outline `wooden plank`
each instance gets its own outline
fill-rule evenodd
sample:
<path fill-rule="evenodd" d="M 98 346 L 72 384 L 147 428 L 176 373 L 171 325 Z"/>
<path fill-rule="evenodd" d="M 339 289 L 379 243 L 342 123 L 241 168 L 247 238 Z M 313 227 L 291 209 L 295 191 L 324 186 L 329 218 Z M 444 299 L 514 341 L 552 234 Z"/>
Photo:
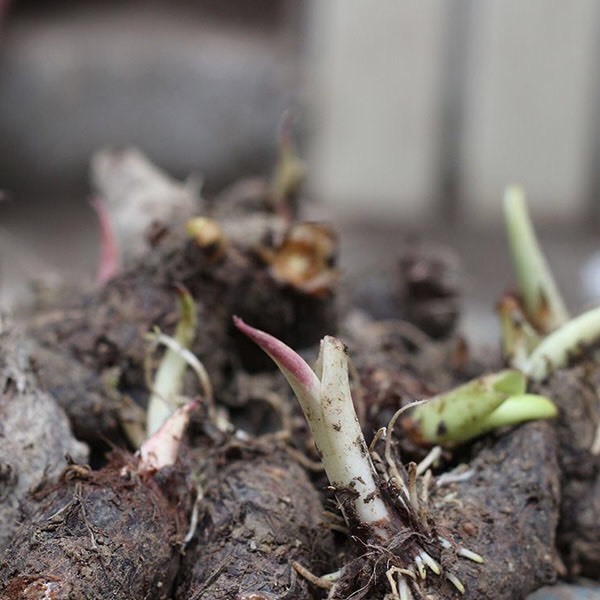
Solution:
<path fill-rule="evenodd" d="M 314 110 L 311 128 L 310 175 L 316 195 L 345 209 L 375 216 L 389 214 L 412 219 L 430 216 L 434 209 L 438 189 L 437 180 L 439 125 L 438 121 L 441 78 L 443 28 L 446 11 L 439 0 L 380 0 L 373 2 L 358 0 L 313 0 L 308 28 L 312 34 L 309 57 L 311 100 Z"/>
<path fill-rule="evenodd" d="M 462 142 L 462 187 L 466 198 L 465 215 L 468 219 L 493 221 L 499 218 L 502 193 L 507 184 L 517 182 L 525 185 L 533 212 L 538 219 L 555 220 L 580 217 L 585 209 L 592 141 L 592 88 L 595 59 L 597 23 L 600 17 L 600 4 L 592 0 L 565 2 L 558 0 L 489 0 L 477 4 L 470 57 L 464 135 Z"/>

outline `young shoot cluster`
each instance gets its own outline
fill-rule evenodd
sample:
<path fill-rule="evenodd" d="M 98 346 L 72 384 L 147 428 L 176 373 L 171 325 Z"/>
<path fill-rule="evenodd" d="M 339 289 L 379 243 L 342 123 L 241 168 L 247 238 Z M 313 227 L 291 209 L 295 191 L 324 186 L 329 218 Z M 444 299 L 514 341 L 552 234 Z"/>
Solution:
<path fill-rule="evenodd" d="M 507 296 L 500 302 L 499 309 L 503 341 L 503 351 L 508 364 L 521 370 L 534 381 L 543 381 L 555 370 L 565 366 L 584 349 L 600 340 L 600 307 L 590 310 L 575 318 L 570 318 L 541 249 L 527 211 L 525 196 L 521 188 L 513 186 L 507 189 L 504 200 L 504 210 L 507 235 L 517 281 L 518 297 Z"/>

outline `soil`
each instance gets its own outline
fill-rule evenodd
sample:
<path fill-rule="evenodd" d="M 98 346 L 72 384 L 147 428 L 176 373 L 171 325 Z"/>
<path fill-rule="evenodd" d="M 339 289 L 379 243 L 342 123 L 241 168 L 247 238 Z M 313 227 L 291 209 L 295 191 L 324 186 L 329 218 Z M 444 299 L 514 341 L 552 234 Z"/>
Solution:
<path fill-rule="evenodd" d="M 554 582 L 557 575 L 558 557 L 555 549 L 555 538 L 560 502 L 560 491 L 554 431 L 549 423 L 532 423 L 523 425 L 494 439 L 484 441 L 473 449 L 474 458 L 467 467 L 474 472 L 468 480 L 437 486 L 432 496 L 435 519 L 439 527 L 453 533 L 457 542 L 484 557 L 484 565 L 478 565 L 461 558 L 453 560 L 448 566 L 465 585 L 466 592 L 462 597 L 445 582 L 441 597 L 473 599 L 488 598 L 512 600 L 522 598 L 542 585 Z M 464 465 L 458 471 L 464 473 Z"/>
<path fill-rule="evenodd" d="M 145 343 L 143 337 L 155 327 L 172 334 L 178 318 L 176 287 L 184 286 L 195 299 L 199 329 L 191 351 L 204 363 L 217 393 L 227 382 L 225 376 L 242 365 L 251 370 L 272 369 L 272 363 L 263 357 L 232 327 L 231 314 L 237 314 L 263 326 L 295 347 L 306 347 L 315 343 L 324 335 L 336 329 L 335 297 L 331 292 L 315 295 L 276 280 L 265 263 L 245 243 L 229 240 L 230 248 L 217 259 L 194 241 L 169 233 L 136 264 L 111 280 L 97 292 L 74 297 L 70 306 L 35 316 L 29 323 L 29 335 L 35 342 L 35 357 L 41 382 L 57 399 L 69 416 L 77 436 L 95 446 L 109 443 L 125 445 L 119 422 L 125 396 L 144 407 L 147 395 L 147 385 L 144 375 Z M 196 390 L 188 388 L 186 392 L 194 394 Z"/>
<path fill-rule="evenodd" d="M 14 342 L 0 329 L 0 510 L 0 539 L 12 539 L 0 556 L 0 598 L 144 598 L 264 600 L 326 598 L 380 599 L 390 592 L 389 568 L 414 569 L 414 555 L 424 549 L 441 564 L 443 573 L 410 583 L 414 599 L 518 599 L 557 578 L 564 560 L 570 573 L 597 577 L 600 570 L 600 463 L 591 450 L 600 421 L 597 370 L 591 358 L 577 367 L 556 372 L 539 390 L 556 400 L 562 414 L 556 424 L 534 423 L 493 433 L 462 448 L 444 451 L 432 474 L 417 478 L 422 510 L 417 516 L 404 506 L 389 479 L 381 478 L 382 497 L 395 508 L 397 529 L 385 543 L 376 543 L 359 528 L 351 530 L 324 512 L 336 512 L 350 491 L 330 489 L 315 460 L 319 457 L 289 391 L 267 358 L 235 330 L 230 319 L 234 313 L 298 349 L 308 349 L 326 334 L 334 334 L 339 322 L 355 366 L 351 374 L 356 408 L 369 442 L 400 406 L 445 390 L 500 365 L 500 359 L 485 365 L 455 333 L 460 288 L 454 262 L 443 261 L 441 252 L 419 254 L 414 248 L 399 262 L 399 282 L 391 287 L 398 312 L 381 323 L 353 310 L 341 315 L 336 298 L 335 237 L 327 227 L 288 221 L 265 207 L 265 186 L 230 189 L 210 210 L 222 226 L 223 236 L 206 245 L 165 224 L 149 231 L 148 251 L 97 290 L 71 294 L 67 302 L 30 318 L 28 330 L 37 377 L 67 414 L 76 437 L 89 443 L 95 471 L 86 466 L 86 448 L 72 437 L 61 409 L 38 385 L 22 342 Z M 113 446 L 127 445 L 123 430 L 124 406 L 144 407 L 148 397 L 144 335 L 155 327 L 172 334 L 178 319 L 176 288 L 184 286 L 195 299 L 199 328 L 191 351 L 204 363 L 214 387 L 216 407 L 200 404 L 182 460 L 174 467 L 151 474 L 138 472 L 138 459 Z M 400 420 L 393 434 L 403 463 L 422 460 L 428 450 L 407 439 Z M 342 568 L 343 572 L 334 588 L 317 577 Z M 482 555 L 483 565 L 459 556 L 459 546 Z M 200 394 L 192 378 L 183 387 L 187 397 Z M 446 576 L 454 574 L 466 587 L 461 595 Z M 57 482 L 66 452 L 74 459 Z M 374 305 L 390 307 L 394 302 L 372 298 Z M 445 548 L 438 535 L 451 542 Z"/>
<path fill-rule="evenodd" d="M 426 579 L 409 583 L 414 597 L 420 599 L 478 599 L 512 600 L 525 598 L 529 592 L 556 580 L 558 557 L 555 548 L 555 533 L 558 521 L 560 498 L 555 435 L 549 423 L 534 423 L 522 426 L 496 439 L 488 439 L 473 447 L 473 459 L 446 473 L 432 485 L 426 511 L 427 528 L 411 525 L 412 535 L 406 531 L 406 520 L 402 526 L 405 531 L 386 546 L 363 543 L 364 552 L 347 565 L 345 575 L 335 588 L 334 599 L 353 598 L 383 598 L 391 589 L 386 574 L 391 567 L 418 571 L 409 558 L 424 549 L 442 566 L 441 577 L 429 572 Z M 478 564 L 456 554 L 459 546 L 483 556 L 484 564 Z M 455 575 L 466 588 L 461 594 L 445 577 L 446 572 Z M 454 547 L 445 549 L 439 543 L 437 536 L 443 536 Z"/>

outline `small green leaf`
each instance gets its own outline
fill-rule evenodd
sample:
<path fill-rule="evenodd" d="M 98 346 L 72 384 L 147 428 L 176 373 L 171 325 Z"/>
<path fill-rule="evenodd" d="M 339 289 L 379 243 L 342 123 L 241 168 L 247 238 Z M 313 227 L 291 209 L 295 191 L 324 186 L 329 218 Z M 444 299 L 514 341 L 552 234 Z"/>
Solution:
<path fill-rule="evenodd" d="M 531 394 L 524 394 L 516 396 L 512 396 L 507 399 L 481 423 L 477 435 L 481 435 L 499 427 L 516 425 L 528 421 L 553 418 L 557 416 L 558 412 L 557 408 L 551 400 L 543 396 Z"/>
<path fill-rule="evenodd" d="M 441 444 L 463 442 L 479 434 L 473 434 L 482 422 L 510 396 L 524 393 L 526 384 L 524 374 L 515 370 L 506 370 L 498 373 L 486 375 L 432 398 L 427 402 L 414 408 L 410 416 L 413 423 L 412 431 L 417 440 L 430 444 Z"/>

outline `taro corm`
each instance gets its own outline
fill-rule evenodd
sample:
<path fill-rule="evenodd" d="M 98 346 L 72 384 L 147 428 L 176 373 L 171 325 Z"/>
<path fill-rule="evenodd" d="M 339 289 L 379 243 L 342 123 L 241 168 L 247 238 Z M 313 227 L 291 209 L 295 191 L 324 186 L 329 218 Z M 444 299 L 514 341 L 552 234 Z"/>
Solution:
<path fill-rule="evenodd" d="M 66 469 L 60 482 L 37 492 L 25 518 L 0 559 L 0 594 L 2 598 L 105 598 L 129 600 L 133 598 L 164 599 L 170 598 L 180 559 L 180 546 L 187 526 L 185 488 L 181 475 L 174 466 L 180 441 L 194 405 L 190 404 L 177 410 L 155 434 L 144 443 L 135 457 L 117 451 L 106 466 L 97 472 L 81 465 L 72 465 Z"/>

